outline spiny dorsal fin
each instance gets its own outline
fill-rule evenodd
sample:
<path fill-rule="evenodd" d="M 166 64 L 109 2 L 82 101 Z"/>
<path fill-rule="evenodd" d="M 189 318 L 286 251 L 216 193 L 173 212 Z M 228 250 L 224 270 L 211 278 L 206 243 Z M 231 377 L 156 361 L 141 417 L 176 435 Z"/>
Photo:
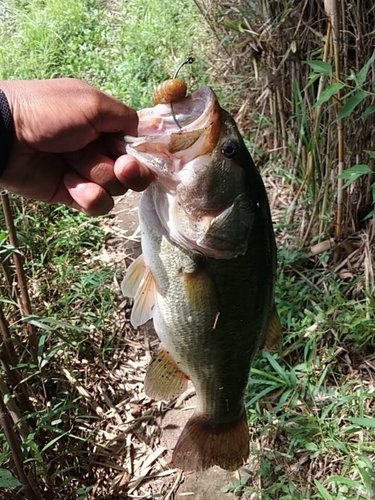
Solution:
<path fill-rule="evenodd" d="M 274 304 L 271 321 L 268 329 L 265 341 L 263 348 L 270 352 L 277 352 L 281 348 L 282 342 L 282 329 L 280 319 L 275 305 Z"/>
<path fill-rule="evenodd" d="M 151 362 L 147 370 L 145 380 L 145 391 L 148 396 L 154 399 L 161 400 L 169 400 L 180 395 L 186 390 L 188 379 L 182 372 L 167 350 L 161 345 L 156 355 Z"/>
<path fill-rule="evenodd" d="M 156 285 L 152 273 L 145 263 L 142 255 L 140 255 L 130 266 L 122 282 L 121 289 L 124 296 L 134 297 L 134 303 L 130 320 L 133 326 L 137 327 L 145 323 L 153 317 L 153 311 L 155 304 Z"/>

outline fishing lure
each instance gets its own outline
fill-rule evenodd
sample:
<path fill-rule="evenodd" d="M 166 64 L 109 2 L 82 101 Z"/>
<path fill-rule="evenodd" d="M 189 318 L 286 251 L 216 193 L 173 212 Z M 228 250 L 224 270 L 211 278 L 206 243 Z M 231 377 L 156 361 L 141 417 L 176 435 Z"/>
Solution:
<path fill-rule="evenodd" d="M 183 79 L 177 78 L 179 72 L 184 65 L 188 64 L 192 64 L 195 60 L 191 57 L 187 57 L 186 60 L 181 63 L 177 69 L 172 79 L 168 79 L 163 82 L 157 86 L 154 92 L 152 101 L 154 106 L 158 104 L 166 104 L 170 103 L 175 102 L 185 97 L 187 92 L 187 84 Z"/>

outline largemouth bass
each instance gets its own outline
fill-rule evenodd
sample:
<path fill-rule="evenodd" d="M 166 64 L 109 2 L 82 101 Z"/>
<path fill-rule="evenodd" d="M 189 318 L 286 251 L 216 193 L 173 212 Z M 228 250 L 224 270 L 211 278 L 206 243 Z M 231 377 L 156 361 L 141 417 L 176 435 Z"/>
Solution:
<path fill-rule="evenodd" d="M 153 318 L 154 326 L 161 342 L 160 348 L 146 372 L 145 392 L 154 399 L 170 399 L 183 393 L 190 378 L 196 390 L 198 407 L 184 429 L 173 452 L 173 464 L 185 470 L 204 470 L 216 464 L 225 469 L 234 470 L 241 466 L 249 455 L 249 432 L 243 398 L 253 357 L 261 347 L 277 348 L 280 341 L 281 329 L 274 303 L 274 291 L 276 267 L 276 247 L 267 195 L 261 178 L 231 116 L 221 108 L 211 88 L 204 88 L 176 102 L 156 106 L 139 112 L 139 137 L 125 137 L 127 151 L 154 172 L 155 180 L 143 194 L 140 202 L 139 213 L 143 254 L 131 264 L 122 284 L 123 295 L 135 297 L 131 320 L 136 327 Z"/>

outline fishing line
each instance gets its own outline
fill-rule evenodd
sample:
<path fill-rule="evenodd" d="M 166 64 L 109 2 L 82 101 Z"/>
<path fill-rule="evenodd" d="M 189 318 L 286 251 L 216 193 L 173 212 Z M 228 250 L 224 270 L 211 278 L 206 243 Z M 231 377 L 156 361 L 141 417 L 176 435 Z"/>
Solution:
<path fill-rule="evenodd" d="M 176 70 L 174 74 L 173 79 L 175 79 L 177 78 L 179 73 L 183 66 L 187 65 L 188 64 L 193 64 L 194 62 L 194 58 L 190 56 L 187 56 L 185 60 L 182 62 L 180 64 Z M 175 115 L 175 113 L 173 107 L 173 101 L 171 102 L 171 106 L 172 116 L 174 121 L 178 128 L 181 130 L 182 128 Z"/>

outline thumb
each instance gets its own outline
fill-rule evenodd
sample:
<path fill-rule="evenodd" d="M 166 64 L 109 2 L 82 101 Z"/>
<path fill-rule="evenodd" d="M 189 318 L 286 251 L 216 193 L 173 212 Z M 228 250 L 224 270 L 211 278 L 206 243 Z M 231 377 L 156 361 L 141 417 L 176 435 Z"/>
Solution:
<path fill-rule="evenodd" d="M 93 122 L 94 126 L 99 133 L 111 133 L 120 132 L 124 134 L 137 135 L 138 119 L 137 112 L 132 108 L 105 93 L 101 93 L 101 98 L 98 99 L 96 112 L 94 113 Z"/>

